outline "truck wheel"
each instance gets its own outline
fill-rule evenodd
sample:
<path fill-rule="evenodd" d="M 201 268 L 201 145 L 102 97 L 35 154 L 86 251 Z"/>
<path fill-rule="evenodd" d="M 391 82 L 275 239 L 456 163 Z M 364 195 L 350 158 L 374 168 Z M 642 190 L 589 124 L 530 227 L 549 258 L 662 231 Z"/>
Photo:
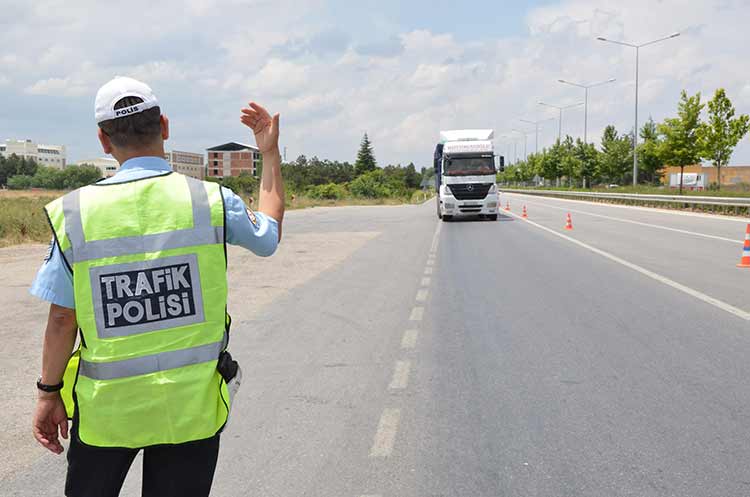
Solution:
<path fill-rule="evenodd" d="M 440 220 L 443 217 L 441 213 L 439 201 L 437 203 L 437 216 Z"/>
<path fill-rule="evenodd" d="M 443 222 L 447 222 L 451 221 L 453 216 L 445 215 L 443 215 L 441 219 L 442 219 Z"/>
<path fill-rule="evenodd" d="M 487 218 L 491 221 L 497 221 L 498 217 L 497 213 L 492 215 L 488 215 Z"/>

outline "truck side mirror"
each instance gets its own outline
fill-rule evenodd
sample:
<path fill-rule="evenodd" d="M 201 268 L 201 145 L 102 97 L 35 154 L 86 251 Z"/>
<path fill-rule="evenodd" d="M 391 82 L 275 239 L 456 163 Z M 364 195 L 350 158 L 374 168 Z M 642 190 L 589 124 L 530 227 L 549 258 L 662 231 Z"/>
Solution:
<path fill-rule="evenodd" d="M 502 172 L 504 171 L 505 167 L 505 163 L 504 156 L 498 156 L 499 158 L 499 171 Z"/>

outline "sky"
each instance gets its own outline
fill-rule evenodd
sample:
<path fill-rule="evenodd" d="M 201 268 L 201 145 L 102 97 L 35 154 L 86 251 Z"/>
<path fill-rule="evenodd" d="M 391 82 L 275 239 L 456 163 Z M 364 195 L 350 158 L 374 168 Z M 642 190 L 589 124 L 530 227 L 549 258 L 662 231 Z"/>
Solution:
<path fill-rule="evenodd" d="M 102 156 L 92 112 L 97 89 L 116 74 L 138 78 L 151 85 L 171 123 L 171 136 L 166 148 L 198 152 L 228 141 L 255 143 L 249 130 L 239 122 L 240 108 L 252 99 L 281 114 L 281 145 L 290 161 L 300 155 L 353 162 L 363 133 L 369 133 L 379 165 L 414 162 L 418 167 L 429 166 L 440 129 L 495 128 L 497 150 L 510 159 L 523 154 L 525 130 L 528 153 L 536 148 L 533 126 L 520 121 L 554 118 L 540 125 L 538 148 L 550 146 L 558 135 L 557 111 L 537 104 L 569 105 L 583 101 L 583 90 L 558 83 L 559 78 L 585 83 L 617 78 L 614 83 L 589 90 L 588 139 L 597 143 L 606 124 L 628 133 L 634 124 L 635 50 L 595 40 L 599 36 L 640 44 L 679 31 L 682 36 L 640 49 L 639 123 L 652 116 L 657 121 L 675 115 L 680 91 L 700 92 L 706 101 L 718 87 L 724 87 L 739 113 L 750 113 L 750 59 L 747 54 L 747 21 L 750 17 L 750 0 L 629 0 L 573 0 L 524 2 L 419 0 L 176 0 L 109 2 L 94 0 L 0 0 L 0 139 L 13 138 L 67 146 L 69 163 Z M 584 107 L 576 107 L 563 113 L 563 134 L 583 136 Z M 750 164 L 750 140 L 746 137 L 736 150 L 731 164 Z"/>

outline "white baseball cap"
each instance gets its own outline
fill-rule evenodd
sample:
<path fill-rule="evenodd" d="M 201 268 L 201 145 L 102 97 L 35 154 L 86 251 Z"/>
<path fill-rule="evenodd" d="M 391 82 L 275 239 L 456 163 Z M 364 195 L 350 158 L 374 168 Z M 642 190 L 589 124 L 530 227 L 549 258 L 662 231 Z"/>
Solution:
<path fill-rule="evenodd" d="M 102 86 L 97 93 L 95 103 L 95 117 L 97 124 L 104 121 L 139 113 L 159 105 L 158 100 L 149 86 L 132 78 L 117 76 Z M 114 108 L 115 104 L 124 97 L 138 97 L 144 101 L 128 107 L 117 109 Z"/>

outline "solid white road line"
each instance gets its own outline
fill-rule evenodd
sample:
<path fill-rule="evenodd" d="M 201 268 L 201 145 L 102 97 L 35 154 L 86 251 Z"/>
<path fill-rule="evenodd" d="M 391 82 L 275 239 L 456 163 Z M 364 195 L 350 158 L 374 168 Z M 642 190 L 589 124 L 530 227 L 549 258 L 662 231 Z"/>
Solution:
<path fill-rule="evenodd" d="M 744 240 L 734 239 L 685 230 L 649 223 L 642 222 L 599 214 L 556 206 L 544 203 L 535 202 L 530 202 L 529 205 L 537 205 L 563 211 L 571 212 L 610 220 L 648 227 L 700 237 L 719 240 L 737 244 L 743 244 Z"/>
<path fill-rule="evenodd" d="M 374 437 L 373 444 L 370 451 L 370 457 L 387 457 L 391 455 L 393 448 L 397 432 L 400 419 L 400 409 L 396 408 L 385 408 L 382 414 L 379 422 L 377 431 Z"/>
<path fill-rule="evenodd" d="M 433 274 L 433 268 L 428 266 L 427 268 L 426 266 L 424 273 L 425 275 L 429 275 Z"/>
<path fill-rule="evenodd" d="M 428 290 L 426 289 L 419 289 L 416 296 L 416 301 L 419 302 L 425 302 L 427 298 L 428 294 Z"/>
<path fill-rule="evenodd" d="M 413 349 L 416 344 L 418 336 L 418 330 L 414 329 L 407 329 L 404 333 L 401 343 L 401 349 Z"/>
<path fill-rule="evenodd" d="M 698 291 L 674 281 L 670 279 L 597 248 L 532 221 L 523 218 L 515 213 L 510 213 L 511 215 L 536 227 L 568 241 L 597 254 L 640 273 L 659 282 L 669 286 L 713 306 L 747 321 L 750 321 L 750 313 Z"/>
<path fill-rule="evenodd" d="M 424 313 L 424 307 L 414 307 L 411 312 L 411 314 L 409 320 L 412 321 L 422 321 Z"/>
<path fill-rule="evenodd" d="M 547 199 L 563 202 L 570 202 L 579 204 L 604 206 L 621 209 L 638 210 L 652 213 L 676 215 L 680 216 L 697 217 L 720 221 L 737 222 L 747 224 L 747 218 L 736 216 L 729 216 L 701 213 L 689 212 L 649 207 L 624 205 L 602 202 L 594 202 L 582 200 L 557 198 L 553 197 L 505 192 L 500 192 L 509 196 L 518 196 L 526 198 Z"/>
<path fill-rule="evenodd" d="M 396 361 L 392 379 L 389 385 L 389 389 L 403 389 L 407 387 L 411 365 L 410 361 Z"/>
<path fill-rule="evenodd" d="M 430 284 L 431 278 L 429 277 L 423 277 L 421 281 L 421 286 L 424 287 L 428 287 Z"/>

